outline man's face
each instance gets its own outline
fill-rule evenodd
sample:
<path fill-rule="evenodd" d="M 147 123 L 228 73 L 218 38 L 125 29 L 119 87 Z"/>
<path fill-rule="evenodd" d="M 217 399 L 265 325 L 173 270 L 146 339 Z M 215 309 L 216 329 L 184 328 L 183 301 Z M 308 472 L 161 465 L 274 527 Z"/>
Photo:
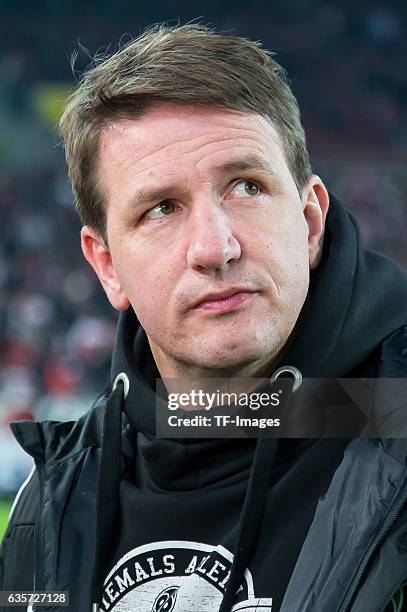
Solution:
<path fill-rule="evenodd" d="M 210 107 L 163 105 L 134 120 L 121 120 L 102 133 L 100 141 L 99 178 L 107 207 L 107 231 L 109 250 L 88 227 L 82 230 L 82 243 L 85 255 L 96 270 L 114 307 L 121 310 L 131 304 L 148 337 L 153 354 L 161 373 L 168 376 L 191 370 L 198 372 L 223 371 L 241 372 L 243 368 L 267 364 L 284 345 L 298 317 L 308 291 L 310 262 L 315 265 L 318 241 L 322 234 L 324 213 L 312 187 L 301 198 L 288 168 L 278 134 L 271 124 L 261 116 Z"/>

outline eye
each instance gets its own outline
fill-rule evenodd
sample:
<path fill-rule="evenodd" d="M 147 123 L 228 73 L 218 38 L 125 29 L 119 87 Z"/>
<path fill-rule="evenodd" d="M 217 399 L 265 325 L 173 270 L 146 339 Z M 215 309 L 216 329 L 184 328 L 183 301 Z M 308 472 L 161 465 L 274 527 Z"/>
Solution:
<path fill-rule="evenodd" d="M 249 180 L 242 180 L 234 185 L 233 190 L 238 192 L 239 195 L 247 196 L 247 195 L 251 196 L 255 196 L 259 194 L 261 190 L 259 185 L 257 182 Z"/>
<path fill-rule="evenodd" d="M 161 202 L 146 212 L 144 216 L 151 218 L 157 218 L 164 216 L 168 216 L 175 211 L 176 205 L 172 202 L 170 200 Z"/>

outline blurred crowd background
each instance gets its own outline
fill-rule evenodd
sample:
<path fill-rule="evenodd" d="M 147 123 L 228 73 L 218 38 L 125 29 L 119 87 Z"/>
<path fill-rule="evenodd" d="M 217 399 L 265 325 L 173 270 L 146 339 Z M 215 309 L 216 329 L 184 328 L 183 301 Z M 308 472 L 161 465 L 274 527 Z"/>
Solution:
<path fill-rule="evenodd" d="M 389 255 L 407 270 L 406 228 L 407 198 L 406 162 L 407 110 L 407 41 L 405 37 L 407 5 L 404 1 L 377 2 L 373 1 L 274 0 L 266 1 L 209 0 L 202 3 L 178 2 L 173 7 L 163 0 L 149 3 L 63 0 L 1 2 L 0 107 L 0 365 L 0 493 L 14 493 L 31 464 L 9 433 L 8 421 L 23 418 L 72 420 L 85 410 L 107 383 L 117 314 L 113 311 L 80 251 L 80 225 L 74 208 L 62 150 L 55 131 L 55 122 L 76 79 L 90 61 L 88 52 L 115 50 L 120 39 L 124 43 L 150 23 L 166 20 L 170 23 L 197 18 L 221 31 L 229 31 L 264 42 L 264 46 L 277 52 L 277 59 L 286 69 L 302 110 L 314 170 L 323 177 L 328 187 L 346 203 L 359 221 L 365 245 Z M 74 78 L 70 66 L 70 56 L 75 49 L 80 49 Z"/>

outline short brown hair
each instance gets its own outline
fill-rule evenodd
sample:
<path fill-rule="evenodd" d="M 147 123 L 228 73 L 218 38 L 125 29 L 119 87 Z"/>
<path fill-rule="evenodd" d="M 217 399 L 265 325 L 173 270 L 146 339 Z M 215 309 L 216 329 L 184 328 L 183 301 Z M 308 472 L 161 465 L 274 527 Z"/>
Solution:
<path fill-rule="evenodd" d="M 148 28 L 142 34 L 108 57 L 96 57 L 91 67 L 83 75 L 76 90 L 69 99 L 59 124 L 60 133 L 64 141 L 67 162 L 76 204 L 83 225 L 90 225 L 107 242 L 105 202 L 97 178 L 98 145 L 100 132 L 111 122 L 121 118 L 137 118 L 154 106 L 163 103 L 209 105 L 260 114 L 271 121 L 280 136 L 289 169 L 299 191 L 312 172 L 297 101 L 290 88 L 283 68 L 273 59 L 274 53 L 261 48 L 261 44 L 241 37 L 218 34 L 202 25 L 196 24 L 173 26 L 160 24 Z"/>

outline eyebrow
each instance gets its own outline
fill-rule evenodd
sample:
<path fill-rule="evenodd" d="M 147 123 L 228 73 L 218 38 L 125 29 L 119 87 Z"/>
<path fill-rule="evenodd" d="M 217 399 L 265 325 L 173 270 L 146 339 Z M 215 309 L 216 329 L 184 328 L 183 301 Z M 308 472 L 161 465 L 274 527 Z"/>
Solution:
<path fill-rule="evenodd" d="M 228 162 L 217 167 L 216 171 L 220 173 L 235 173 L 248 171 L 253 169 L 262 171 L 263 173 L 273 175 L 274 171 L 271 165 L 265 160 L 259 157 L 253 155 L 247 157 Z"/>
<path fill-rule="evenodd" d="M 265 160 L 260 157 L 253 155 L 227 162 L 215 167 L 216 174 L 231 174 L 256 170 L 268 175 L 275 175 L 274 171 L 271 165 Z M 128 207 L 129 215 L 137 207 L 150 202 L 164 200 L 169 197 L 168 194 L 175 189 L 176 185 L 172 184 L 160 188 L 156 190 L 141 190 L 135 193 L 128 203 Z"/>

